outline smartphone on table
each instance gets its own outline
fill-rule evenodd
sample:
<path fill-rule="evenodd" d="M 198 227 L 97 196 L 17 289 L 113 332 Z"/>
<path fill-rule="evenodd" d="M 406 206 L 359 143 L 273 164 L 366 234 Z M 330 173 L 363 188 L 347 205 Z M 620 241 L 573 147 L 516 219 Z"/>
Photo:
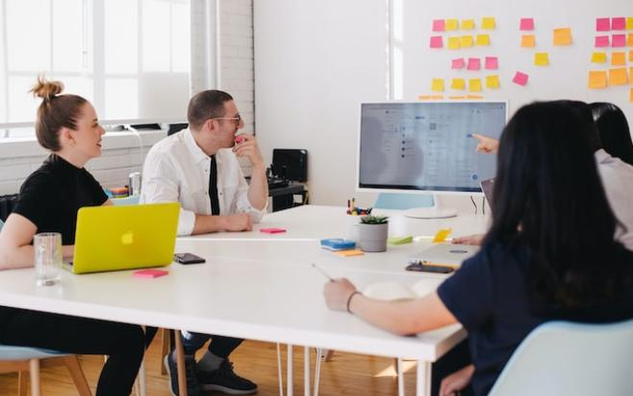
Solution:
<path fill-rule="evenodd" d="M 184 265 L 203 263 L 207 260 L 201 257 L 191 253 L 177 253 L 175 254 L 174 255 L 174 261 Z"/>
<path fill-rule="evenodd" d="M 455 270 L 452 266 L 432 265 L 425 264 L 422 262 L 416 262 L 409 264 L 406 268 L 407 271 L 425 272 L 434 273 L 440 273 L 445 274 L 453 272 Z"/>

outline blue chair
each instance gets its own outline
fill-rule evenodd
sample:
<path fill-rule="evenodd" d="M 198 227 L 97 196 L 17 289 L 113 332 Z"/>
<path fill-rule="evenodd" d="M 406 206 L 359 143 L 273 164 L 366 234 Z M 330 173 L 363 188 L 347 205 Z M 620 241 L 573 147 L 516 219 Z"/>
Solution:
<path fill-rule="evenodd" d="M 434 203 L 433 196 L 424 194 L 410 194 L 388 193 L 380 193 L 377 198 L 373 206 L 374 208 L 381 209 L 391 209 L 402 210 L 425 207 L 432 207 Z"/>
<path fill-rule="evenodd" d="M 64 364 L 68 369 L 79 393 L 82 396 L 92 396 L 92 393 L 81 368 L 76 355 L 66 354 L 49 350 L 36 348 L 4 345 L 0 344 L 0 373 L 18 372 L 18 396 L 26 396 L 26 377 L 25 372 L 29 371 L 31 384 L 31 396 L 41 396 L 40 375 L 40 368 Z"/>
<path fill-rule="evenodd" d="M 612 324 L 584 324 L 565 322 L 552 322 L 544 324 L 535 329 L 518 347 L 490 392 L 488 396 L 526 396 L 530 395 L 555 396 L 633 395 L 633 377 L 630 372 L 633 365 L 633 320 Z"/>

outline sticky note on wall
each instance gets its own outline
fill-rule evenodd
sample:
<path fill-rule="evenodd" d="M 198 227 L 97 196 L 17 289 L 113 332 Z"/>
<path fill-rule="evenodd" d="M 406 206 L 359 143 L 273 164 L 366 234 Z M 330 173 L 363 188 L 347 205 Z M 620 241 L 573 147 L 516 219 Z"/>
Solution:
<path fill-rule="evenodd" d="M 471 35 L 465 35 L 460 37 L 460 44 L 461 48 L 468 48 L 473 47 L 473 41 L 474 43 L 473 36 Z"/>
<path fill-rule="evenodd" d="M 490 70 L 494 70 L 498 69 L 498 58 L 496 57 L 485 57 L 485 69 Z"/>
<path fill-rule="evenodd" d="M 538 52 L 534 54 L 534 64 L 537 66 L 548 66 L 549 64 L 549 58 L 548 53 L 544 52 Z"/>
<path fill-rule="evenodd" d="M 465 62 L 464 58 L 456 58 L 451 61 L 451 69 L 460 69 L 464 68 L 465 64 Z"/>
<path fill-rule="evenodd" d="M 473 30 L 475 27 L 475 23 L 474 19 L 464 19 L 466 20 L 462 20 L 461 25 L 462 30 Z"/>
<path fill-rule="evenodd" d="M 490 45 L 490 38 L 488 34 L 479 34 L 481 35 L 477 35 L 476 38 L 475 44 L 478 46 L 486 46 Z"/>
<path fill-rule="evenodd" d="M 432 78 L 432 83 L 431 90 L 434 92 L 442 92 L 445 90 L 444 79 L 438 78 L 434 78 L 433 80 Z"/>
<path fill-rule="evenodd" d="M 611 40 L 612 47 L 625 47 L 626 45 L 626 36 L 623 34 L 616 34 L 612 35 Z"/>
<path fill-rule="evenodd" d="M 629 33 L 627 37 L 627 46 L 629 47 L 633 47 L 633 33 Z"/>
<path fill-rule="evenodd" d="M 629 30 L 633 30 L 633 17 L 627 17 L 626 22 L 626 29 Z"/>
<path fill-rule="evenodd" d="M 430 37 L 430 48 L 443 48 L 443 40 L 442 36 L 434 36 Z"/>
<path fill-rule="evenodd" d="M 434 20 L 432 24 L 432 31 L 437 32 L 441 32 L 445 31 L 445 21 L 442 19 L 438 19 L 440 20 Z"/>
<path fill-rule="evenodd" d="M 534 19 L 532 18 L 521 18 L 520 21 L 520 25 L 519 29 L 523 31 L 530 31 L 534 30 Z"/>
<path fill-rule="evenodd" d="M 517 84 L 521 86 L 523 86 L 527 85 L 529 77 L 528 75 L 519 71 L 517 71 L 514 76 L 512 81 Z"/>
<path fill-rule="evenodd" d="M 628 79 L 627 70 L 626 68 L 615 68 L 609 70 L 609 85 L 624 85 L 628 83 Z"/>
<path fill-rule="evenodd" d="M 531 48 L 535 47 L 536 44 L 534 35 L 524 35 L 522 36 L 521 47 L 527 48 Z"/>
<path fill-rule="evenodd" d="M 596 31 L 607 31 L 611 30 L 610 19 L 611 18 L 597 18 L 596 21 Z"/>
<path fill-rule="evenodd" d="M 626 56 L 625 52 L 613 52 L 612 55 L 611 61 L 611 65 L 616 66 L 625 66 L 626 64 Z"/>
<path fill-rule="evenodd" d="M 459 29 L 459 23 L 457 19 L 446 19 L 445 27 L 446 31 L 454 31 Z"/>
<path fill-rule="evenodd" d="M 482 17 L 481 28 L 487 30 L 491 30 L 496 28 L 496 22 L 494 17 L 484 17 L 483 19 Z"/>
<path fill-rule="evenodd" d="M 474 79 L 469 79 L 469 83 L 468 90 L 470 92 L 481 92 L 482 88 L 481 80 L 478 78 L 472 78 Z"/>
<path fill-rule="evenodd" d="M 498 75 L 489 75 L 491 76 L 486 76 L 486 87 L 490 89 L 498 89 L 500 86 L 499 78 Z"/>
<path fill-rule="evenodd" d="M 481 68 L 481 62 L 479 58 L 470 58 L 469 57 L 468 62 L 467 70 L 475 71 L 476 70 L 480 70 Z"/>
<path fill-rule="evenodd" d="M 607 61 L 607 54 L 604 52 L 595 52 L 592 54 L 591 61 L 591 62 L 596 63 L 606 63 Z"/>
<path fill-rule="evenodd" d="M 592 89 L 599 89 L 606 88 L 607 84 L 607 72 L 601 70 L 599 71 L 589 71 L 588 80 L 588 87 Z"/>
<path fill-rule="evenodd" d="M 630 93 L 630 102 L 633 103 L 633 88 L 631 88 Z"/>
<path fill-rule="evenodd" d="M 572 36 L 570 28 L 558 28 L 553 30 L 553 44 L 556 46 L 563 46 L 572 44 Z"/>
<path fill-rule="evenodd" d="M 455 50 L 459 49 L 461 45 L 460 37 L 449 37 L 448 40 L 448 49 Z"/>
<path fill-rule="evenodd" d="M 611 19 L 611 29 L 614 30 L 625 30 L 626 28 L 626 21 L 625 17 L 615 17 Z"/>
<path fill-rule="evenodd" d="M 596 36 L 594 46 L 598 48 L 601 48 L 608 47 L 610 42 L 609 40 L 609 36 Z"/>
<path fill-rule="evenodd" d="M 632 49 L 629 53 L 629 57 L 628 58 L 629 62 L 633 62 L 633 51 Z"/>
<path fill-rule="evenodd" d="M 461 78 L 453 78 L 451 82 L 451 89 L 456 90 L 464 90 L 465 88 L 465 80 Z"/>

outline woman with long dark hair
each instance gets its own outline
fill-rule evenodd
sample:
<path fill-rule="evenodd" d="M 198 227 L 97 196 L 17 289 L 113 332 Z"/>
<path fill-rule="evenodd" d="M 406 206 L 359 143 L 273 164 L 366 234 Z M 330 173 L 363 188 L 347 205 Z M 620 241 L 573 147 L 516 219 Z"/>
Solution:
<path fill-rule="evenodd" d="M 402 335 L 422 332 L 459 322 L 468 330 L 472 363 L 443 382 L 440 393 L 447 396 L 461 390 L 479 395 L 487 394 L 517 346 L 538 325 L 549 320 L 562 319 L 601 323 L 633 318 L 633 254 L 612 238 L 616 229 L 616 220 L 605 195 L 596 166 L 589 130 L 593 126 L 566 102 L 544 102 L 530 104 L 518 110 L 505 128 L 500 141 L 493 205 L 495 209 L 491 228 L 485 237 L 480 253 L 463 263 L 462 267 L 433 293 L 419 300 L 392 302 L 377 301 L 363 296 L 346 278 L 327 283 L 324 290 L 326 302 L 331 309 L 346 310 L 377 326 Z"/>

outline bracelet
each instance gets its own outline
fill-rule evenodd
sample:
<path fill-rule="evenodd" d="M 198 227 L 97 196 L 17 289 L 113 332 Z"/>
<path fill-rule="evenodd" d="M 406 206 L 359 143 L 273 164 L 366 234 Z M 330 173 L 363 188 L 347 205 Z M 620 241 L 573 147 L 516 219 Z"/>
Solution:
<path fill-rule="evenodd" d="M 362 293 L 360 291 L 356 290 L 352 293 L 351 293 L 347 300 L 346 307 L 346 309 L 348 313 L 352 313 L 350 309 L 350 306 L 352 298 L 356 295 L 362 295 Z"/>

